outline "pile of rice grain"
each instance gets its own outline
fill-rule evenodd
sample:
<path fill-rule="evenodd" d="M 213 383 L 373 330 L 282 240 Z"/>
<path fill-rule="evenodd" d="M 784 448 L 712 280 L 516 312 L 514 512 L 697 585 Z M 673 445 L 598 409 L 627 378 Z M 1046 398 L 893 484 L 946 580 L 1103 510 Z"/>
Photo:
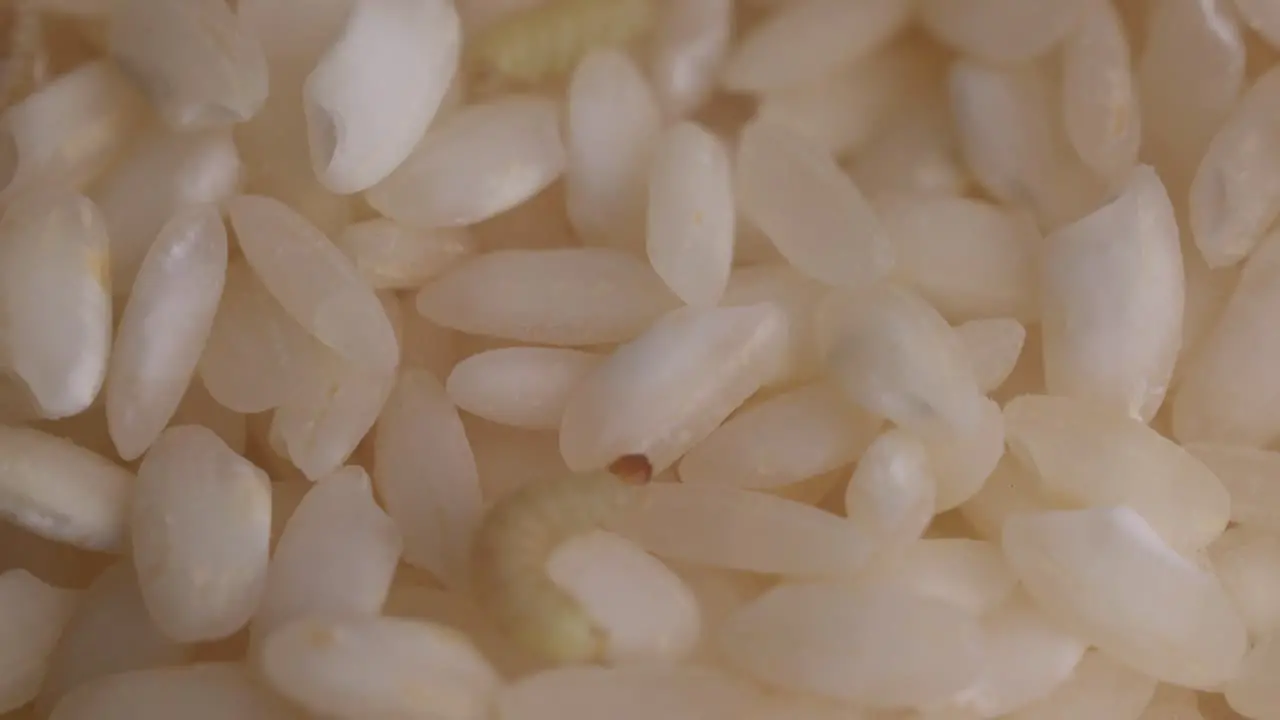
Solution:
<path fill-rule="evenodd" d="M 1280 4 L 1275 0 L 16 0 L 0 7 L 0 646 L 1 720 L 1280 720 Z"/>

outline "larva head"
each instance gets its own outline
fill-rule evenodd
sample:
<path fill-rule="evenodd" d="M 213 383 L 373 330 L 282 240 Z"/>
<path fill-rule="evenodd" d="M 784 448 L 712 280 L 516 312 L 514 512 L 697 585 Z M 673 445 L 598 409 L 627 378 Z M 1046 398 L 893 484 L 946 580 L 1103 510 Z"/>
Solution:
<path fill-rule="evenodd" d="M 575 603 L 566 603 L 553 612 L 542 616 L 524 626 L 518 634 L 526 646 L 544 656 L 559 663 L 580 663 L 600 660 L 605 650 L 606 637 L 589 616 Z"/>
<path fill-rule="evenodd" d="M 645 484 L 652 478 L 653 468 L 648 458 L 640 454 L 633 454 L 620 457 L 608 466 L 607 470 L 625 483 L 637 485 Z"/>

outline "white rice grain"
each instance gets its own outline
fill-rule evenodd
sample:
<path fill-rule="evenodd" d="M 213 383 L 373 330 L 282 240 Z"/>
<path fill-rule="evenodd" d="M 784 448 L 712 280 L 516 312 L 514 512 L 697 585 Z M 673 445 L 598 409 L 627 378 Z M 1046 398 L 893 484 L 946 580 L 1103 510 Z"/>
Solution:
<path fill-rule="evenodd" d="M 267 475 L 226 446 L 210 431 L 200 426 L 175 426 L 162 434 L 141 463 L 131 511 L 131 544 L 142 596 L 157 626 L 167 635 L 183 643 L 225 638 L 245 626 L 254 614 L 266 583 L 271 522 L 271 487 Z"/>

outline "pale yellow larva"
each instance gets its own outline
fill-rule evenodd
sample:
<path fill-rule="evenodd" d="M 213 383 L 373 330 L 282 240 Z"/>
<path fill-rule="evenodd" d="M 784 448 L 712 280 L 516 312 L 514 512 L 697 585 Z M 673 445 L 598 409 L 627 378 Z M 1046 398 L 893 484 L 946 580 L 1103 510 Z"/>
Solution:
<path fill-rule="evenodd" d="M 624 46 L 648 31 L 654 23 L 653 0 L 551 0 L 547 4 L 514 13 L 482 31 L 470 45 L 468 52 L 473 69 L 489 78 L 527 84 L 533 84 L 568 73 L 582 57 L 594 49 Z"/>
<path fill-rule="evenodd" d="M 556 662 L 587 662 L 600 659 L 606 648 L 606 638 L 585 611 L 546 575 L 545 565 L 553 549 L 567 538 L 596 529 L 641 498 L 641 485 L 649 480 L 652 468 L 643 456 L 627 456 L 612 464 L 608 472 L 572 475 L 527 485 L 498 502 L 486 516 L 476 536 L 473 551 L 473 577 L 478 598 L 515 642 Z"/>

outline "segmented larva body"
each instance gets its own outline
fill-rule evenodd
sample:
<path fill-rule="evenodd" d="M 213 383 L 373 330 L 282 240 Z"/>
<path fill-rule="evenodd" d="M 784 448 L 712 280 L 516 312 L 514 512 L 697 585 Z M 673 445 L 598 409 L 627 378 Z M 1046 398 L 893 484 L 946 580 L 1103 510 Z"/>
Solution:
<path fill-rule="evenodd" d="M 517 642 L 547 658 L 560 662 L 586 662 L 601 659 L 606 649 L 607 637 L 575 600 L 556 585 L 544 570 L 551 552 L 564 540 L 597 528 L 642 498 L 641 484 L 648 481 L 651 470 L 647 461 L 639 456 L 629 456 L 613 464 L 608 472 L 572 475 L 527 485 L 501 500 L 487 514 L 477 534 L 473 548 L 475 591 L 502 628 Z"/>
<path fill-rule="evenodd" d="M 580 59 L 594 49 L 627 45 L 648 31 L 654 22 L 653 0 L 551 0 L 547 4 L 512 14 L 481 32 L 469 48 L 470 59 L 477 71 L 518 83 L 535 84 L 552 77 L 568 73 Z"/>

